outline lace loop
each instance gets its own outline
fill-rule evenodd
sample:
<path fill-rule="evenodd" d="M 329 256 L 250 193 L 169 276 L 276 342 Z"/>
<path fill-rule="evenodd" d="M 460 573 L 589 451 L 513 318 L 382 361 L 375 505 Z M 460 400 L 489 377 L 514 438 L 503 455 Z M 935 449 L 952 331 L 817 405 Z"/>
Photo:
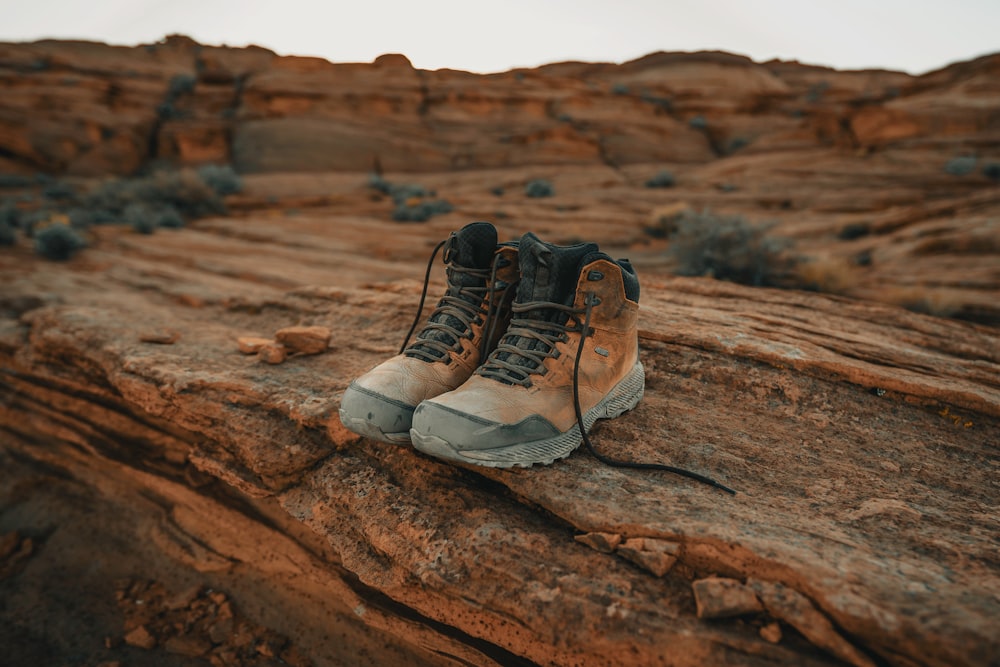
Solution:
<path fill-rule="evenodd" d="M 514 317 L 500 343 L 484 365 L 477 372 L 481 375 L 494 378 L 508 384 L 531 386 L 530 375 L 547 373 L 544 363 L 545 358 L 556 358 L 561 354 L 555 344 L 568 341 L 567 332 L 580 331 L 578 316 L 583 313 L 583 309 L 545 301 L 532 301 L 521 303 L 512 303 L 512 312 L 522 314 L 534 311 L 560 311 L 567 315 L 567 324 L 523 317 Z M 528 344 L 522 346 L 518 344 L 526 339 Z"/>

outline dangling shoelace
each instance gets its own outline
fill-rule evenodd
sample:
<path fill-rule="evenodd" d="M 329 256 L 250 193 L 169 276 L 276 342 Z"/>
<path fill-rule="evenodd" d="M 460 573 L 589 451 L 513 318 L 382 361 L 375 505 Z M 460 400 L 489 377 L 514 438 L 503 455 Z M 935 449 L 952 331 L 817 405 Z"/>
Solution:
<path fill-rule="evenodd" d="M 720 483 L 708 477 L 692 471 L 664 464 L 627 461 L 612 458 L 598 452 L 592 444 L 586 431 L 580 403 L 578 378 L 580 362 L 584 348 L 585 339 L 591 332 L 589 328 L 592 307 L 594 303 L 592 294 L 588 294 L 585 300 L 585 318 L 583 323 L 581 336 L 574 363 L 573 382 L 574 406 L 578 424 L 584 445 L 595 458 L 609 466 L 627 468 L 651 470 L 659 470 L 683 476 L 719 489 L 733 495 L 737 494 L 735 490 Z"/>
<path fill-rule="evenodd" d="M 576 353 L 573 370 L 573 393 L 575 414 L 583 443 L 592 456 L 606 465 L 613 467 L 665 471 L 692 479 L 735 495 L 735 490 L 699 473 L 664 464 L 619 460 L 597 452 L 587 433 L 579 397 L 579 368 L 586 339 L 592 332 L 589 327 L 592 309 L 596 302 L 593 294 L 587 294 L 584 308 L 575 308 L 551 302 L 537 301 L 512 304 L 512 310 L 517 314 L 541 309 L 562 311 L 568 316 L 566 323 L 551 322 L 534 319 L 514 318 L 504 339 L 477 373 L 506 383 L 530 386 L 530 375 L 544 373 L 544 359 L 559 356 L 555 343 L 568 341 L 567 332 L 580 333 L 580 340 Z M 541 348 L 525 349 L 515 345 L 520 337 L 541 342 Z M 513 363 L 518 357 L 530 363 L 526 365 Z M 507 352 L 506 358 L 500 358 L 502 352 Z M 579 318 L 582 314 L 583 323 Z"/>
<path fill-rule="evenodd" d="M 483 303 L 492 286 L 496 284 L 495 278 L 499 256 L 495 256 L 490 270 L 463 267 L 450 262 L 450 246 L 445 252 L 444 260 L 448 265 L 447 272 L 450 292 L 452 284 L 451 277 L 456 274 L 465 274 L 488 281 L 483 287 L 458 287 L 454 294 L 447 294 L 442 297 L 414 345 L 407 349 L 411 337 L 421 319 L 429 284 L 430 275 L 435 258 L 441 249 L 453 241 L 453 236 L 436 244 L 428 262 L 417 313 L 398 353 L 432 362 L 439 361 L 465 337 L 469 335 L 474 320 L 483 316 L 483 330 L 492 329 L 493 299 L 487 312 L 483 307 Z M 444 332 L 453 339 L 451 344 L 424 335 L 436 330 Z M 447 323 L 447 315 L 461 322 L 461 330 Z M 470 295 L 478 304 L 461 296 Z"/>

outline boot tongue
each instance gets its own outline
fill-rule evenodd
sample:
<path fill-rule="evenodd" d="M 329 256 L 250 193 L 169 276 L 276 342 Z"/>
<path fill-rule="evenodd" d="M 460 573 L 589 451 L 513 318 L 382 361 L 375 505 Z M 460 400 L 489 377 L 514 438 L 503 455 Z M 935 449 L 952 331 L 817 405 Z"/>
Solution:
<path fill-rule="evenodd" d="M 587 256 L 598 251 L 598 246 L 592 242 L 563 247 L 547 244 L 530 232 L 522 237 L 519 246 L 519 259 L 521 278 L 517 295 L 517 302 L 522 303 L 534 301 L 552 302 L 564 305 L 573 305 L 581 262 Z M 523 316 L 527 319 L 541 319 L 551 321 L 563 313 L 539 309 L 526 312 Z"/>
<path fill-rule="evenodd" d="M 467 225 L 453 235 L 446 260 L 463 267 L 481 269 L 490 268 L 498 240 L 496 228 L 488 222 L 475 222 Z"/>

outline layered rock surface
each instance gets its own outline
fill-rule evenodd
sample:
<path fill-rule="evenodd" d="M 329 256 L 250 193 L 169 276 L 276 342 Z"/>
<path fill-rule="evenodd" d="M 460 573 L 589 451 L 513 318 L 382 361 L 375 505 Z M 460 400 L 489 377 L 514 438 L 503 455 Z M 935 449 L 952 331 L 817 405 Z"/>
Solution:
<path fill-rule="evenodd" d="M 369 64 L 334 64 L 320 59 L 278 55 L 258 47 L 239 49 L 201 45 L 174 35 L 158 43 L 132 48 L 82 42 L 42 42 L 0 45 L 0 167 L 11 170 L 94 175 L 130 173 L 153 162 L 183 163 L 230 162 L 243 172 L 354 170 L 430 171 L 549 164 L 602 163 L 612 165 L 659 161 L 699 163 L 736 152 L 837 146 L 871 151 L 898 145 L 948 147 L 954 152 L 995 149 L 998 142 L 996 54 L 917 77 L 889 71 L 842 72 L 790 62 L 758 63 L 726 53 L 658 53 L 623 64 L 566 63 L 490 75 L 414 69 L 404 56 L 384 56 Z"/>
<path fill-rule="evenodd" d="M 490 76 L 414 70 L 402 56 L 343 66 L 252 49 L 205 47 L 176 37 L 139 50 L 80 43 L 0 44 L 0 170 L 92 176 L 133 171 L 161 158 L 183 164 L 230 160 L 247 175 L 245 193 L 227 199 L 232 215 L 145 237 L 116 225 L 91 228 L 86 249 L 69 263 L 43 262 L 24 239 L 0 252 L 0 586 L 6 604 L 0 638 L 22 663 L 197 660 L 222 665 L 250 659 L 320 664 L 981 665 L 997 657 L 1000 397 L 1000 281 L 1000 189 L 979 168 L 999 159 L 994 55 L 918 77 L 892 72 L 841 72 L 791 63 L 757 63 L 727 54 L 655 54 L 625 65 L 566 63 Z M 670 475 L 604 467 L 582 451 L 548 468 L 470 471 L 355 436 L 341 427 L 336 410 L 347 382 L 396 350 L 415 310 L 425 260 L 437 241 L 472 219 L 493 220 L 506 240 L 531 230 L 556 243 L 590 240 L 637 265 L 642 285 L 640 340 L 648 387 L 638 409 L 593 431 L 596 445 L 611 456 L 669 463 L 719 478 L 739 491 L 735 498 Z M 794 243 L 799 284 L 838 294 L 757 288 L 673 275 L 666 229 L 682 210 L 742 215 Z M 375 165 L 394 181 L 418 181 L 456 208 L 419 226 L 390 223 L 392 202 L 364 185 Z M 273 364 L 239 351 L 248 339 L 270 344 L 280 331 L 306 332 L 321 345 Z M 975 152 L 977 170 L 959 177 L 943 170 L 948 159 Z M 536 177 L 551 181 L 555 197 L 528 199 L 523 185 Z M 671 189 L 642 187 L 664 167 L 676 177 Z M 160 610 L 122 614 L 120 606 L 146 600 Z"/>
<path fill-rule="evenodd" d="M 350 379 L 393 352 L 413 315 L 422 263 L 433 242 L 460 222 L 458 213 L 418 226 L 402 226 L 364 214 L 365 188 L 344 185 L 343 201 L 292 218 L 254 213 L 145 237 L 119 228 L 100 228 L 89 249 L 67 265 L 43 262 L 21 247 L 5 251 L 2 337 L 4 454 L 18 478 L 71 479 L 109 504 L 127 502 L 140 535 L 152 534 L 158 554 L 229 588 L 234 604 L 256 610 L 263 590 L 284 590 L 268 627 L 291 638 L 320 664 L 338 664 L 319 635 L 324 622 L 343 627 L 342 651 L 357 651 L 361 629 L 384 637 L 394 658 L 432 664 L 622 664 L 741 664 L 972 665 L 988 663 L 1000 651 L 995 632 L 1000 596 L 1000 567 L 996 555 L 1000 421 L 1000 337 L 993 328 L 920 315 L 892 306 L 786 290 L 753 289 L 710 280 L 666 277 L 635 245 L 643 286 L 640 339 L 647 376 L 647 395 L 635 411 L 594 430 L 597 446 L 612 456 L 671 463 L 717 477 L 740 492 L 734 497 L 669 475 L 604 467 L 582 451 L 553 466 L 509 471 L 460 469 L 423 457 L 410 448 L 360 440 L 338 424 L 337 401 Z M 267 337 L 290 325 L 330 328 L 329 351 L 270 365 L 238 352 L 239 337 Z M 691 583 L 714 575 L 734 579 L 760 600 L 762 611 L 716 620 L 698 619 Z M 612 248 L 629 224 L 593 232 L 584 219 L 577 228 L 543 220 L 542 236 L 582 234 Z M 246 201 L 279 186 L 280 180 L 251 181 Z M 520 218 L 500 228 L 506 239 L 530 222 Z M 159 508 L 156 520 L 140 510 L 151 498 Z M 253 622 L 268 623 L 267 613 L 250 611 Z"/>

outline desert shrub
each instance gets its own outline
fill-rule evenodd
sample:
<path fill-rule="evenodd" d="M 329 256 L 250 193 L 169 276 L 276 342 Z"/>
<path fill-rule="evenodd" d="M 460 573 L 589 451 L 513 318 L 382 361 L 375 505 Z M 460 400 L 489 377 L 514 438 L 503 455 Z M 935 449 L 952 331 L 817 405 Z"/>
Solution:
<path fill-rule="evenodd" d="M 184 227 L 185 223 L 184 219 L 175 208 L 168 206 L 160 209 L 157 213 L 157 223 L 158 227 L 169 229 L 178 229 Z"/>
<path fill-rule="evenodd" d="M 989 162 L 984 165 L 982 171 L 983 175 L 995 181 L 1000 181 L 1000 162 Z"/>
<path fill-rule="evenodd" d="M 502 186 L 496 186 L 491 188 L 490 192 L 494 195 L 498 197 L 505 195 L 505 188 Z"/>
<path fill-rule="evenodd" d="M 45 185 L 42 190 L 42 194 L 45 198 L 55 200 L 72 200 L 76 195 L 76 191 L 75 187 L 65 181 L 55 180 Z"/>
<path fill-rule="evenodd" d="M 0 219 L 0 246 L 10 246 L 16 244 L 16 235 L 15 228 L 4 221 Z"/>
<path fill-rule="evenodd" d="M 152 234 L 155 230 L 157 225 L 154 219 L 152 210 L 146 205 L 139 203 L 132 203 L 127 206 L 123 215 L 125 222 L 131 226 L 137 232 L 143 234 Z"/>
<path fill-rule="evenodd" d="M 184 223 L 183 219 L 174 207 L 166 206 L 153 207 L 143 203 L 134 203 L 125 208 L 123 218 L 136 231 L 143 234 L 151 234 L 159 227 L 171 228 L 183 227 Z"/>
<path fill-rule="evenodd" d="M 172 77 L 168 85 L 168 89 L 167 93 L 170 98 L 176 98 L 183 94 L 189 93 L 193 91 L 197 82 L 196 78 L 193 74 L 185 73 L 181 73 Z"/>
<path fill-rule="evenodd" d="M 744 137 L 734 137 L 728 141 L 725 150 L 727 154 L 735 153 L 750 144 L 750 140 Z"/>
<path fill-rule="evenodd" d="M 67 225 L 60 223 L 56 223 L 39 230 L 34 237 L 34 248 L 37 253 L 48 259 L 59 261 L 67 260 L 75 254 L 85 246 L 84 240 L 77 232 Z"/>
<path fill-rule="evenodd" d="M 548 180 L 542 179 L 536 179 L 527 183 L 525 187 L 525 193 L 527 197 L 538 198 L 550 197 L 554 195 L 554 189 L 552 185 Z"/>
<path fill-rule="evenodd" d="M 425 222 L 435 215 L 450 213 L 454 208 L 451 203 L 443 199 L 431 199 L 437 193 L 418 184 L 396 184 L 388 181 L 378 174 L 372 174 L 369 178 L 368 187 L 391 197 L 395 205 L 392 215 L 392 219 L 398 222 Z"/>
<path fill-rule="evenodd" d="M 120 218 L 131 203 L 142 203 L 153 208 L 172 208 L 185 217 L 190 219 L 226 213 L 225 205 L 215 190 L 203 181 L 195 171 L 186 169 L 178 171 L 161 171 L 142 178 L 114 180 L 107 181 L 88 194 L 85 200 L 90 209 L 106 211 Z"/>
<path fill-rule="evenodd" d="M 977 161 L 974 156 L 961 156 L 950 159 L 945 165 L 944 168 L 945 173 L 954 176 L 964 176 L 974 171 L 976 166 Z"/>
<path fill-rule="evenodd" d="M 673 174 L 667 170 L 662 170 L 645 182 L 645 187 L 650 188 L 668 188 L 675 185 L 675 180 Z"/>
<path fill-rule="evenodd" d="M 655 96 L 647 92 L 644 92 L 641 97 L 642 100 L 668 113 L 673 111 L 673 102 L 671 98 Z"/>
<path fill-rule="evenodd" d="M 394 221 L 401 222 L 425 222 L 435 215 L 447 213 L 453 211 L 453 206 L 446 200 L 431 200 L 414 203 L 409 203 L 403 202 L 397 205 L 393 212 L 392 217 Z"/>
<path fill-rule="evenodd" d="M 740 216 L 718 216 L 706 211 L 701 213 L 686 212 L 677 219 L 675 231 L 669 236 L 668 254 L 677 262 L 675 273 L 690 276 L 710 276 L 720 279 L 754 286 L 777 285 L 789 274 L 791 263 L 782 253 L 791 244 L 788 240 L 766 235 L 769 227 L 765 225 L 752 225 Z"/>
<path fill-rule="evenodd" d="M 44 226 L 51 222 L 55 214 L 52 210 L 45 208 L 35 210 L 21 212 L 19 216 L 20 227 L 29 238 L 34 236 L 36 228 Z"/>
<path fill-rule="evenodd" d="M 841 228 L 837 235 L 840 240 L 852 240 L 869 235 L 871 232 L 869 223 L 864 222 L 859 222 L 855 223 L 850 223 Z"/>
<path fill-rule="evenodd" d="M 390 184 L 389 194 L 397 205 L 405 203 L 411 200 L 425 198 L 434 194 L 419 184 Z"/>
<path fill-rule="evenodd" d="M 21 224 L 21 217 L 20 212 L 16 206 L 10 201 L 3 201 L 0 205 L 0 225 L 4 225 L 11 228 L 18 228 Z"/>
<path fill-rule="evenodd" d="M 428 191 L 424 186 L 417 184 L 400 184 L 392 183 L 376 173 L 369 176 L 368 187 L 387 195 L 391 196 L 394 202 L 398 205 L 413 199 L 425 198 L 434 194 L 432 191 Z"/>
<path fill-rule="evenodd" d="M 35 179 L 31 176 L 20 174 L 0 174 L 0 188 L 21 188 L 31 186 L 35 184 Z"/>
<path fill-rule="evenodd" d="M 819 102 L 830 86 L 829 82 L 822 81 L 815 84 L 811 85 L 807 91 L 805 98 L 807 102 L 814 103 Z"/>
<path fill-rule="evenodd" d="M 391 190 L 392 184 L 381 176 L 381 174 L 373 173 L 369 176 L 368 183 L 368 187 L 387 195 L 390 194 Z"/>
<path fill-rule="evenodd" d="M 707 129 L 708 123 L 704 116 L 700 115 L 696 115 L 689 120 L 688 124 L 692 129 L 703 130 Z"/>
<path fill-rule="evenodd" d="M 66 214 L 70 222 L 70 226 L 77 229 L 85 229 L 95 224 L 100 224 L 105 221 L 100 218 L 98 212 L 85 208 L 75 208 L 67 210 Z"/>
<path fill-rule="evenodd" d="M 626 95 L 629 93 L 629 89 L 627 85 L 620 83 L 615 83 L 611 88 L 612 94 L 617 95 Z"/>
<path fill-rule="evenodd" d="M 243 185 L 241 178 L 230 165 L 219 165 L 209 164 L 201 166 L 197 169 L 197 173 L 200 179 L 216 192 L 219 196 L 224 196 L 237 193 L 242 191 Z"/>

